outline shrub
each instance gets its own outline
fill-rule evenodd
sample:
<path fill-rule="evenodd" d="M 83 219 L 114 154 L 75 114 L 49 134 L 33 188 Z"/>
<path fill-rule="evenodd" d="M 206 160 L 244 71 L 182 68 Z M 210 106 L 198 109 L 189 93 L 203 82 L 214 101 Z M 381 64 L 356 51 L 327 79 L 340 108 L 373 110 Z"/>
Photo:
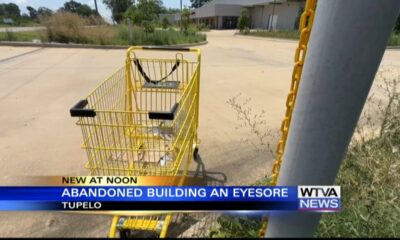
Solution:
<path fill-rule="evenodd" d="M 64 12 L 60 12 L 48 17 L 41 17 L 40 21 L 42 25 L 46 28 L 47 39 L 50 41 L 65 43 L 73 42 L 78 43 L 86 43 L 87 41 L 84 33 L 85 19 L 75 14 Z"/>
<path fill-rule="evenodd" d="M 169 20 L 165 17 L 162 19 L 162 27 L 163 29 L 167 29 L 170 24 Z"/>
<path fill-rule="evenodd" d="M 187 35 L 189 34 L 188 30 L 190 25 L 190 11 L 188 9 L 184 9 L 181 16 L 181 27 L 182 27 L 181 31 L 185 32 L 183 33 Z"/>
<path fill-rule="evenodd" d="M 91 15 L 85 19 L 87 25 L 107 25 L 107 23 L 101 16 L 97 15 Z"/>
<path fill-rule="evenodd" d="M 52 42 L 69 43 L 82 43 L 99 44 L 103 45 L 108 44 L 112 44 L 117 34 L 117 30 L 110 26 L 104 25 L 104 21 L 101 17 L 93 16 L 86 18 L 79 16 L 79 15 L 67 12 L 60 12 L 50 16 L 40 18 L 40 22 L 45 26 L 44 36 L 42 38 Z M 94 26 L 86 26 L 88 25 L 96 25 Z"/>
<path fill-rule="evenodd" d="M 198 31 L 210 31 L 210 26 L 208 26 L 202 23 L 196 25 Z"/>
<path fill-rule="evenodd" d="M 144 21 L 142 22 L 143 30 L 146 33 L 154 33 L 155 29 L 154 23 L 150 21 Z"/>
<path fill-rule="evenodd" d="M 241 33 L 242 32 L 246 29 L 244 28 L 249 28 L 250 24 L 249 12 L 247 8 L 242 8 L 240 14 L 240 16 L 238 22 L 238 27 Z"/>

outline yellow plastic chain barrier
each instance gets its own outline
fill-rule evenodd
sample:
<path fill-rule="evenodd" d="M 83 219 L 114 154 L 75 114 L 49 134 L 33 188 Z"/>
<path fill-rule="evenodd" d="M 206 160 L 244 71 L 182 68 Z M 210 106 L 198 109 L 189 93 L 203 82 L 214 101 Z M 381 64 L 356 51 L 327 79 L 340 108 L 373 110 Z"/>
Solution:
<path fill-rule="evenodd" d="M 293 111 L 300 81 L 307 51 L 307 47 L 313 24 L 315 11 L 316 7 L 316 0 L 307 0 L 306 4 L 305 9 L 301 16 L 299 30 L 300 28 L 300 37 L 299 41 L 298 46 L 295 53 L 295 63 L 292 76 L 292 81 L 289 93 L 287 98 L 286 105 L 286 111 L 284 119 L 281 126 L 281 138 L 278 144 L 276 151 L 277 157 L 272 170 L 272 180 L 271 185 L 273 186 L 277 185 L 278 178 L 287 139 Z M 259 232 L 259 237 L 263 238 L 265 235 L 267 227 L 267 220 L 264 216 L 262 223 L 262 226 Z"/>

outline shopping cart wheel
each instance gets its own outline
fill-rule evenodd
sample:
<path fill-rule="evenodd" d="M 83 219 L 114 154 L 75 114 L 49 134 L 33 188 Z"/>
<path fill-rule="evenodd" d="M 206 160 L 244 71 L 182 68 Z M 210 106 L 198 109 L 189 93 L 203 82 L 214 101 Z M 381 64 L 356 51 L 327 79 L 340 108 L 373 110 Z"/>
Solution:
<path fill-rule="evenodd" d="M 123 230 L 119 230 L 119 236 L 121 239 L 136 238 L 150 238 L 152 239 L 159 238 L 159 234 L 155 232 L 149 231 L 141 231 L 122 229 Z"/>
<path fill-rule="evenodd" d="M 129 238 L 130 238 L 131 234 L 131 230 L 119 230 L 119 234 L 120 238 L 124 239 Z"/>
<path fill-rule="evenodd" d="M 199 149 L 196 147 L 194 150 L 193 154 L 193 158 L 196 163 L 197 163 L 201 162 L 201 158 L 199 153 Z"/>

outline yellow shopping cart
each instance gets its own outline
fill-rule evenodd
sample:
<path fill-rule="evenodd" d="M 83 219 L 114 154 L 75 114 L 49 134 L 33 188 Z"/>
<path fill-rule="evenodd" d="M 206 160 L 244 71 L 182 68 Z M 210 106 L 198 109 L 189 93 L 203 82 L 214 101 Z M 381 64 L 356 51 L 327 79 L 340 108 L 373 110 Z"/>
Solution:
<path fill-rule="evenodd" d="M 91 175 L 153 176 L 157 175 L 168 176 L 176 176 L 180 171 L 185 176 L 188 170 L 190 162 L 198 157 L 198 135 L 199 95 L 201 54 L 199 49 L 189 48 L 145 47 L 134 46 L 127 50 L 125 65 L 102 83 L 84 99 L 78 102 L 70 111 L 72 117 L 78 117 L 77 125 L 81 126 L 83 137 L 82 147 L 86 150 L 88 160 L 86 166 Z M 153 215 L 151 216 L 129 217 L 114 216 L 109 237 L 115 237 L 118 231 L 123 238 L 133 231 L 149 231 L 165 238 L 172 215 Z M 152 58 L 151 54 L 156 54 L 165 58 Z"/>

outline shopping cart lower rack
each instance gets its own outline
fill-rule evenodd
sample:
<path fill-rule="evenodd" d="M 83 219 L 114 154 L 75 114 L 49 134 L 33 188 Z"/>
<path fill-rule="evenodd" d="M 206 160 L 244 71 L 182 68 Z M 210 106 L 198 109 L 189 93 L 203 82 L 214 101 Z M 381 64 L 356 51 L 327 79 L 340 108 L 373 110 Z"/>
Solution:
<path fill-rule="evenodd" d="M 84 99 L 78 102 L 70 111 L 72 117 L 80 117 L 76 124 L 81 126 L 83 137 L 82 147 L 86 150 L 88 160 L 86 166 L 91 175 L 111 175 L 134 176 L 149 175 L 176 176 L 181 169 L 185 175 L 191 162 L 198 152 L 198 133 L 200 68 L 201 56 L 199 49 L 182 48 L 132 47 L 127 50 L 125 66 L 116 72 L 102 83 Z M 165 237 L 171 215 L 164 216 L 130 217 L 115 217 L 110 232 L 110 237 L 114 237 L 117 229 L 126 232 L 126 230 L 145 230 L 157 232 L 161 237 Z M 167 57 L 154 59 L 146 55 L 157 53 Z"/>

